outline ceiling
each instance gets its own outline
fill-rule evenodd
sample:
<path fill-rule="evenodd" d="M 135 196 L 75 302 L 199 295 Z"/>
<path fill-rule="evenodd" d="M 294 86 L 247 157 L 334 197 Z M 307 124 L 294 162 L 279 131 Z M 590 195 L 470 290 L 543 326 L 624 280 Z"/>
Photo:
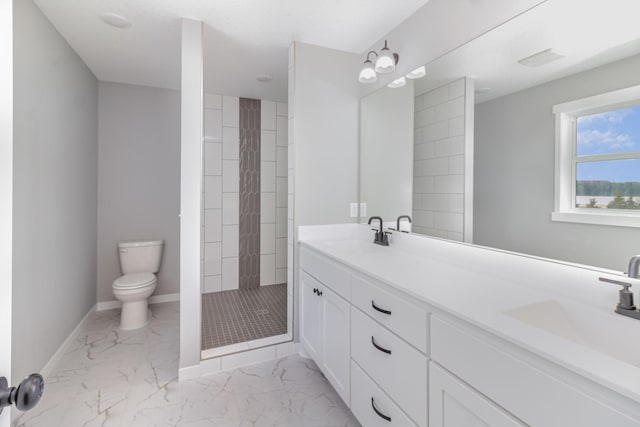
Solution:
<path fill-rule="evenodd" d="M 428 64 L 426 77 L 416 81 L 415 87 L 418 94 L 433 89 L 463 76 L 472 76 L 476 82 L 476 104 L 502 96 L 640 53 L 640 26 L 637 22 L 640 11 L 640 0 L 549 0 L 542 4 L 455 50 Z M 555 49 L 567 57 L 537 68 L 531 68 L 518 64 L 519 60 L 549 48 Z"/>
<path fill-rule="evenodd" d="M 202 21 L 206 24 L 204 40 L 205 56 L 205 89 L 211 92 L 285 101 L 287 96 L 288 47 L 293 40 L 359 54 L 427 3 L 429 0 L 408 0 L 398 1 L 376 0 L 86 0 L 34 0 L 38 6 L 94 73 L 99 80 L 175 89 L 180 87 L 180 20 L 184 17 Z M 107 26 L 98 17 L 105 11 L 125 16 L 134 25 L 125 30 Z M 270 74 L 274 80 L 269 83 L 260 83 L 255 80 L 257 74 Z"/>

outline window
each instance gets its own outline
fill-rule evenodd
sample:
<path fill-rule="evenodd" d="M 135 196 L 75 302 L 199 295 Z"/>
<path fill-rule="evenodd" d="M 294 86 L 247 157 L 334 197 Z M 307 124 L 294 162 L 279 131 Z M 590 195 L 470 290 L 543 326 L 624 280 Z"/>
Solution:
<path fill-rule="evenodd" d="M 553 111 L 556 116 L 556 168 L 555 209 L 551 220 L 625 226 L 640 227 L 640 86 L 638 86 L 553 106 Z"/>

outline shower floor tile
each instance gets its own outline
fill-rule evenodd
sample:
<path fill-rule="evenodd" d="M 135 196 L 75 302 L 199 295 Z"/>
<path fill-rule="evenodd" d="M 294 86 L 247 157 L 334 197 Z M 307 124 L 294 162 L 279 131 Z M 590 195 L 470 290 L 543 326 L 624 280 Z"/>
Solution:
<path fill-rule="evenodd" d="M 264 338 L 273 336 L 287 334 L 287 284 L 277 284 L 251 289 L 242 289 L 202 294 L 202 333 L 201 340 L 202 350 L 210 349 Z"/>

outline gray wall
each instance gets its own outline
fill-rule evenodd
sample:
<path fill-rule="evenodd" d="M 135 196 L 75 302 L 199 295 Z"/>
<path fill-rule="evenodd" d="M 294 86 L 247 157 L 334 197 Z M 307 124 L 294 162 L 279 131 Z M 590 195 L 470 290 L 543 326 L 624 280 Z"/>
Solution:
<path fill-rule="evenodd" d="M 295 226 L 355 222 L 357 218 L 350 218 L 350 203 L 358 201 L 359 91 L 357 76 L 362 61 L 359 55 L 339 51 L 303 43 L 295 43 L 295 84 L 293 104 L 295 109 L 293 113 L 295 148 Z"/>
<path fill-rule="evenodd" d="M 535 87 L 481 104 L 476 106 L 475 150 L 474 243 L 537 255 L 626 271 L 629 258 L 640 251 L 640 229 L 632 228 L 558 222 L 552 222 L 550 216 L 554 206 L 554 118 L 551 105 L 640 84 L 640 55 Z"/>
<path fill-rule="evenodd" d="M 93 74 L 57 32 L 31 0 L 14 1 L 14 175 L 13 314 L 12 326 L 13 342 L 13 377 L 18 378 L 42 368 L 95 303 L 96 297 L 95 281 L 96 267 L 97 116 L 98 83 Z"/>
<path fill-rule="evenodd" d="M 154 295 L 179 292 L 179 203 L 180 181 L 180 100 L 179 91 L 113 83 L 100 82 L 99 87 L 98 241 L 97 302 L 114 300 L 111 287 L 114 279 L 121 275 L 117 247 L 118 241 L 164 239 L 165 245 L 162 264 L 158 276 L 158 284 Z"/>

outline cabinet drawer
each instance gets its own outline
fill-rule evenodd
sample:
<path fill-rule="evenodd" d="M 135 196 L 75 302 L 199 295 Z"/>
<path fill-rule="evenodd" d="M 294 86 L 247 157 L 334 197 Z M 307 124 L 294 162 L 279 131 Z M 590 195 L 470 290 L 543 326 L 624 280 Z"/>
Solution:
<path fill-rule="evenodd" d="M 350 287 L 351 275 L 349 271 L 335 262 L 303 246 L 300 250 L 300 268 L 304 270 L 309 274 L 326 286 L 330 288 L 336 293 L 348 301 L 350 298 Z"/>
<path fill-rule="evenodd" d="M 393 402 L 367 375 L 357 364 L 351 361 L 351 410 L 363 427 L 417 427 Z M 427 403 L 426 401 L 422 404 L 426 407 Z"/>
<path fill-rule="evenodd" d="M 433 360 L 528 425 L 549 427 L 586 426 L 598 427 L 605 426 L 628 427 L 640 425 L 640 420 L 635 420 L 589 395 L 556 378 L 546 371 L 528 362 L 523 361 L 506 348 L 506 343 L 495 342 L 489 338 L 462 325 L 456 324 L 433 315 L 431 322 L 431 355 Z"/>
<path fill-rule="evenodd" d="M 378 385 L 420 426 L 427 426 L 427 395 L 428 385 L 426 357 L 397 336 L 380 325 L 357 309 L 352 307 L 351 320 L 352 324 L 351 335 L 351 356 Z"/>
<path fill-rule="evenodd" d="M 428 316 L 425 310 L 404 300 L 388 292 L 373 284 L 370 280 L 358 275 L 352 275 L 352 289 L 351 302 L 367 314 L 406 340 L 422 352 L 427 354 L 428 330 Z"/>

